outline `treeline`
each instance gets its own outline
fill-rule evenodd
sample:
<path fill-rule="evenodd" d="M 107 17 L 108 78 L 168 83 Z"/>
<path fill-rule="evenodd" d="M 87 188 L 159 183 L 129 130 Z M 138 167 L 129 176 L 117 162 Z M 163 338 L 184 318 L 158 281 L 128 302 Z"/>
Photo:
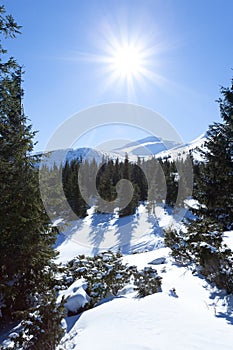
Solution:
<path fill-rule="evenodd" d="M 46 190 L 46 196 L 45 200 L 50 212 L 54 217 L 71 215 L 65 211 L 64 200 L 67 201 L 74 214 L 80 218 L 87 216 L 87 209 L 94 204 L 97 212 L 109 212 L 118 211 L 120 217 L 134 214 L 137 208 L 141 202 L 146 202 L 148 210 L 153 212 L 156 205 L 166 205 L 173 208 L 177 203 L 178 197 L 178 189 L 182 181 L 182 196 L 179 201 L 179 206 L 183 206 L 185 200 L 190 192 L 190 186 L 186 180 L 186 162 L 190 167 L 191 157 L 174 161 L 167 159 L 157 159 L 154 157 L 149 160 L 145 160 L 138 158 L 137 162 L 130 162 L 127 155 L 124 160 L 103 159 L 101 164 L 97 164 L 95 159 L 89 160 L 76 159 L 65 163 L 64 167 L 55 165 L 51 167 L 45 165 L 40 169 Z M 62 173 L 62 186 L 58 180 Z"/>

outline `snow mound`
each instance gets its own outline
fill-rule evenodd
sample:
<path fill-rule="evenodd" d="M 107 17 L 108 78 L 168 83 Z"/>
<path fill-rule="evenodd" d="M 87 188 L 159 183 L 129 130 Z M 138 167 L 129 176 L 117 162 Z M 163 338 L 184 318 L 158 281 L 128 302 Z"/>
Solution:
<path fill-rule="evenodd" d="M 73 313 L 75 313 L 80 309 L 84 307 L 90 300 L 90 298 L 87 294 L 85 290 L 86 286 L 87 288 L 87 283 L 82 279 L 75 281 L 69 288 L 64 291 L 60 292 L 57 302 L 60 303 L 62 299 L 62 297 L 65 297 L 66 301 L 64 305 L 67 311 L 69 311 Z"/>

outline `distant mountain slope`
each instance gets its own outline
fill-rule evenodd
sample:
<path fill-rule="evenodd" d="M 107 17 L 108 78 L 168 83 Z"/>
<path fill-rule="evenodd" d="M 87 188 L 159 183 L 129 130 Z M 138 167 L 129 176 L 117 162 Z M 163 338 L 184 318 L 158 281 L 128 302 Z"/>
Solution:
<path fill-rule="evenodd" d="M 203 160 L 200 153 L 199 149 L 205 150 L 205 143 L 207 139 L 206 134 L 202 134 L 196 139 L 182 146 L 175 147 L 161 152 L 156 155 L 157 158 L 163 158 L 167 157 L 173 160 L 175 159 L 184 158 L 189 154 L 191 153 L 194 159 L 194 160 L 199 161 Z"/>
<path fill-rule="evenodd" d="M 200 153 L 196 148 L 203 148 L 206 140 L 206 135 L 204 134 L 198 138 L 191 142 L 184 145 L 180 144 L 175 141 L 163 140 L 160 138 L 153 136 L 148 137 L 143 139 L 128 143 L 121 148 L 113 149 L 108 152 L 100 149 L 94 149 L 86 147 L 75 149 L 65 149 L 55 150 L 45 154 L 42 163 L 50 167 L 52 167 L 55 163 L 58 167 L 61 163 L 64 165 L 66 161 L 70 161 L 76 159 L 83 160 L 87 159 L 90 161 L 94 158 L 99 165 L 103 159 L 117 159 L 124 160 L 125 155 L 126 153 L 131 161 L 136 161 L 138 157 L 148 159 L 155 155 L 158 158 L 163 158 L 167 157 L 173 159 L 184 157 L 191 152 L 195 160 L 201 160 Z"/>
<path fill-rule="evenodd" d="M 79 160 L 89 160 L 90 162 L 94 159 L 98 164 L 102 162 L 103 158 L 106 159 L 111 159 L 122 158 L 117 155 L 113 153 L 108 152 L 85 147 L 81 148 L 75 149 L 65 149 L 55 150 L 44 154 L 44 157 L 42 158 L 41 165 L 43 164 L 49 167 L 53 167 L 55 163 L 58 167 L 62 164 L 64 165 L 66 161 Z"/>
<path fill-rule="evenodd" d="M 129 143 L 122 147 L 117 149 L 113 150 L 113 152 L 122 156 L 126 154 L 126 152 L 129 156 L 129 158 L 132 158 L 132 156 L 147 157 L 151 157 L 149 156 L 155 155 L 163 151 L 179 146 L 181 146 L 182 145 L 174 141 L 162 140 L 164 139 L 153 136 L 149 136 L 149 137 L 133 142 Z"/>

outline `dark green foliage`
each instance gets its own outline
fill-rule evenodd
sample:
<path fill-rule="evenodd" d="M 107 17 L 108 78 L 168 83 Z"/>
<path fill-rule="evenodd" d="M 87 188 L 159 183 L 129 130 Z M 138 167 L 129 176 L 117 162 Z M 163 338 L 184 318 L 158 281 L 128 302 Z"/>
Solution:
<path fill-rule="evenodd" d="M 165 161 L 161 163 L 165 178 L 166 182 L 167 189 L 166 204 L 169 206 L 174 206 L 176 202 L 178 190 L 178 181 L 176 181 L 176 178 L 178 174 L 177 171 L 176 167 L 175 162 L 172 162 L 166 159 L 165 160 Z"/>
<path fill-rule="evenodd" d="M 18 336 L 13 339 L 14 343 L 14 349 L 41 350 L 55 350 L 61 339 L 64 334 L 64 330 L 62 327 L 62 320 L 65 316 L 64 305 L 64 299 L 59 306 L 56 303 L 56 295 L 53 291 L 43 295 L 38 306 L 32 309 L 27 314 L 22 322 L 22 326 Z"/>
<path fill-rule="evenodd" d="M 230 249 L 226 247 L 226 245 L 222 244 L 222 234 L 215 230 L 216 226 L 212 223 L 205 223 L 205 226 L 201 221 L 197 220 L 195 228 L 192 226 L 189 227 L 188 232 L 185 233 L 181 231 L 171 230 L 167 230 L 165 233 L 165 244 L 172 249 L 172 255 L 177 262 L 181 264 L 194 264 L 196 270 L 203 275 L 204 275 L 209 282 L 213 282 L 219 288 L 224 289 L 230 294 L 233 290 L 233 262 L 232 253 Z"/>
<path fill-rule="evenodd" d="M 61 177 L 62 171 L 62 166 L 58 167 L 54 164 L 51 172 L 45 165 L 40 168 L 40 190 L 43 196 L 42 197 L 47 210 L 51 219 L 55 219 L 62 214 L 65 218 L 66 211 L 66 207 L 64 201 L 65 199 L 63 193 L 63 189 L 61 181 L 58 181 L 59 177 Z"/>
<path fill-rule="evenodd" d="M 179 231 L 178 232 L 174 229 L 171 229 L 171 228 L 164 231 L 164 241 L 166 246 L 170 248 L 171 248 L 172 254 L 176 261 L 183 264 L 191 261 L 191 258 L 187 249 L 186 246 L 185 238 L 183 232 Z"/>
<path fill-rule="evenodd" d="M 1 234 L 0 245 L 0 269 L 1 323 L 6 323 L 13 319 L 22 320 L 25 314 L 30 315 L 30 310 L 38 309 L 43 323 L 46 319 L 47 306 L 53 308 L 55 297 L 51 298 L 56 282 L 54 277 L 56 270 L 53 260 L 56 256 L 53 246 L 56 240 L 57 230 L 51 224 L 41 201 L 39 187 L 39 171 L 37 166 L 39 158 L 31 155 L 33 148 L 33 140 L 35 133 L 31 129 L 22 107 L 23 91 L 21 87 L 22 79 L 22 68 L 11 58 L 0 64 L 0 193 L 0 230 Z M 11 16 L 5 14 L 4 7 L 0 6 L 0 34 L 13 38 L 19 29 Z M 57 321 L 55 317 L 50 319 L 51 327 L 57 328 Z M 6 51 L 0 45 L 1 54 Z M 29 345 L 28 349 L 36 348 Z M 41 327 L 49 326 L 46 324 Z"/>
<path fill-rule="evenodd" d="M 44 269 L 51 265 L 51 259 L 56 255 L 52 247 L 56 239 L 56 230 L 52 227 L 44 210 L 40 197 L 38 182 L 38 171 L 35 167 L 36 159 L 29 155 L 33 146 L 32 141 L 34 134 L 31 130 L 31 127 L 26 125 L 27 122 L 22 110 L 21 105 L 22 92 L 21 87 L 21 68 L 17 69 L 1 81 L 0 114 L 1 119 L 0 128 L 0 162 L 1 166 L 0 181 L 0 189 L 1 193 L 0 206 L 0 229 L 1 233 L 0 248 L 0 265 L 1 273 L 0 277 L 1 291 L 3 295 L 8 312 L 22 310 L 31 304 L 34 293 L 39 289 L 43 289 L 43 285 L 42 281 L 47 278 Z"/>
<path fill-rule="evenodd" d="M 209 127 L 207 134 L 207 140 L 205 144 L 207 150 L 201 152 L 205 161 L 200 167 L 199 172 L 196 177 L 197 186 L 196 187 L 195 196 L 202 205 L 198 210 L 198 216 L 209 217 L 218 222 L 222 229 L 231 229 L 233 226 L 233 193 L 232 191 L 233 185 L 233 104 L 233 85 L 229 88 L 221 88 L 222 97 L 218 100 L 220 108 L 220 113 L 224 123 L 215 123 Z"/>
<path fill-rule="evenodd" d="M 220 108 L 220 113 L 224 123 L 215 123 L 209 127 L 207 135 L 207 140 L 205 144 L 207 150 L 202 152 L 205 162 L 200 164 L 200 168 L 196 178 L 197 183 L 195 193 L 196 198 L 200 204 L 199 208 L 192 210 L 198 219 L 192 222 L 189 229 L 202 235 L 202 242 L 204 234 L 210 242 L 205 239 L 206 244 L 199 244 L 196 248 L 196 254 L 198 262 L 202 267 L 202 273 L 210 280 L 215 282 L 218 287 L 224 288 L 229 292 L 233 292 L 233 276 L 232 263 L 233 259 L 232 254 L 222 243 L 222 235 L 224 230 L 229 229 L 233 227 L 233 144 L 233 86 L 230 88 L 221 88 L 222 97 L 218 100 Z M 213 228 L 216 234 L 212 239 Z M 211 223 L 212 228 L 207 230 Z"/>
<path fill-rule="evenodd" d="M 165 231 L 165 244 L 172 249 L 172 256 L 178 261 L 182 263 L 194 262 L 199 264 L 198 257 L 198 253 L 202 246 L 207 246 L 212 247 L 212 250 L 216 250 L 221 247 L 222 239 L 222 235 L 216 230 L 217 228 L 214 223 L 209 221 L 204 224 L 201 220 L 197 219 L 195 222 L 195 228 L 191 225 L 188 227 L 187 232 L 181 230 L 169 229 Z"/>
<path fill-rule="evenodd" d="M 101 199 L 102 199 L 107 202 L 105 206 L 102 201 L 98 198 L 95 202 L 97 210 L 97 211 L 102 212 L 109 212 L 114 210 L 114 206 L 113 201 L 116 199 L 117 195 L 116 189 L 116 185 L 120 179 L 119 164 L 118 160 L 116 163 L 116 167 L 112 160 L 108 160 L 103 163 L 96 175 L 96 188 Z"/>
<path fill-rule="evenodd" d="M 88 205 L 85 201 L 81 192 L 80 191 L 79 177 L 78 176 L 81 162 L 78 160 L 79 161 L 66 162 L 65 167 L 62 169 L 63 187 L 65 195 L 70 206 L 75 215 L 79 217 L 85 217 L 86 215 L 86 211 L 88 207 Z M 89 189 L 89 182 L 87 182 L 86 191 L 90 190 Z M 84 165 L 89 168 L 89 164 L 88 163 Z M 88 174 L 85 170 L 85 175 L 87 176 Z M 62 214 L 61 212 L 60 215 Z"/>
<path fill-rule="evenodd" d="M 230 88 L 222 88 L 221 91 L 223 98 L 218 100 L 220 107 L 220 112 L 223 119 L 223 123 L 215 123 L 209 127 L 205 144 L 206 150 L 199 150 L 203 156 L 203 162 L 194 166 L 194 197 L 199 203 L 196 207 L 191 209 L 197 218 L 188 222 L 187 232 L 177 232 L 174 230 L 167 231 L 165 235 L 165 242 L 172 250 L 172 254 L 178 262 L 187 263 L 194 263 L 200 273 L 206 277 L 208 281 L 213 282 L 218 287 L 224 289 L 229 293 L 233 293 L 233 258 L 232 251 L 224 245 L 222 237 L 224 230 L 233 228 L 233 195 L 232 191 L 233 185 L 233 86 Z"/>
<path fill-rule="evenodd" d="M 191 185 L 189 183 L 185 173 L 186 169 L 186 161 L 181 160 L 176 162 L 152 158 L 146 161 L 138 159 L 137 163 L 129 162 L 127 154 L 124 161 L 103 159 L 99 166 L 94 159 L 91 162 L 78 159 L 71 161 L 67 161 L 63 169 L 49 168 L 43 169 L 49 173 L 47 174 L 49 184 L 56 175 L 56 171 L 62 171 L 63 187 L 66 198 L 75 215 L 79 217 L 84 217 L 88 208 L 94 204 L 97 212 L 112 212 L 117 209 L 120 217 L 126 216 L 134 214 L 140 202 L 147 202 L 148 210 L 154 213 L 155 206 L 166 204 L 170 206 L 178 205 L 183 207 L 184 201 L 190 194 Z M 53 188 L 51 183 L 51 190 L 52 192 L 47 201 L 51 210 L 56 214 L 66 217 L 67 213 L 62 210 L 62 200 L 58 200 L 61 189 Z M 182 193 L 178 193 L 178 188 L 181 182 Z"/>
<path fill-rule="evenodd" d="M 138 297 L 144 297 L 161 291 L 161 279 L 162 278 L 157 275 L 157 271 L 155 270 L 151 267 L 145 267 L 144 270 L 139 272 L 138 275 L 139 275 L 135 282 L 136 285 L 138 289 Z"/>
<path fill-rule="evenodd" d="M 3 37 L 8 38 L 15 38 L 17 34 L 20 34 L 20 30 L 21 26 L 19 26 L 15 21 L 11 14 L 6 14 L 6 11 L 4 5 L 0 5 L 0 33 Z M 6 54 L 7 52 L 7 50 L 3 48 L 2 44 L 1 43 L 1 37 L 0 39 L 0 53 L 2 54 Z M 3 65 L 9 63 L 8 60 L 5 64 L 4 62 Z M 0 60 L 2 64 L 2 59 L 0 59 Z"/>
<path fill-rule="evenodd" d="M 141 167 L 143 171 L 146 175 L 147 185 L 147 207 L 149 212 L 155 213 L 155 206 L 157 205 L 161 205 L 161 203 L 165 202 L 166 196 L 166 182 L 165 175 L 162 168 L 162 161 L 158 160 L 153 157 L 153 158 L 147 161 L 144 161 L 141 165 Z"/>
<path fill-rule="evenodd" d="M 150 267 L 146 268 L 142 271 L 138 271 L 135 266 L 128 266 L 122 262 L 122 257 L 120 253 L 115 254 L 109 251 L 100 254 L 94 257 L 86 257 L 83 255 L 79 256 L 68 263 L 65 273 L 63 284 L 70 285 L 76 280 L 83 277 L 88 283 L 86 291 L 91 298 L 90 302 L 85 306 L 85 310 L 93 307 L 96 305 L 102 300 L 108 297 L 117 296 L 120 290 L 132 280 L 134 285 L 135 291 L 138 291 L 138 296 L 143 297 L 147 295 L 159 292 L 161 289 L 161 277 L 157 276 L 157 271 Z M 66 282 L 68 277 L 69 282 Z"/>

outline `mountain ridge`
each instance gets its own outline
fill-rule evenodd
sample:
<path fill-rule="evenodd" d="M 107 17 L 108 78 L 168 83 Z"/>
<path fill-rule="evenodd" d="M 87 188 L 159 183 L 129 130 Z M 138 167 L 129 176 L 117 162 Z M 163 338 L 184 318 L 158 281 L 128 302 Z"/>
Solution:
<path fill-rule="evenodd" d="M 96 149 L 88 147 L 83 147 L 75 149 L 71 148 L 67 149 L 59 149 L 42 154 L 45 156 L 41 162 L 41 165 L 45 165 L 51 167 L 55 164 L 59 167 L 62 163 L 64 167 L 65 162 L 79 159 L 92 161 L 94 159 L 99 164 L 104 160 L 102 159 L 124 160 L 126 153 L 130 161 L 137 161 L 138 158 L 148 159 L 154 156 L 157 158 L 167 158 L 176 159 L 182 157 L 186 157 L 191 151 L 195 160 L 200 161 L 201 158 L 197 148 L 203 148 L 206 140 L 206 132 L 194 140 L 185 144 L 180 144 L 176 141 L 166 140 L 153 136 L 130 142 L 119 148 L 107 151 L 96 148 Z"/>

